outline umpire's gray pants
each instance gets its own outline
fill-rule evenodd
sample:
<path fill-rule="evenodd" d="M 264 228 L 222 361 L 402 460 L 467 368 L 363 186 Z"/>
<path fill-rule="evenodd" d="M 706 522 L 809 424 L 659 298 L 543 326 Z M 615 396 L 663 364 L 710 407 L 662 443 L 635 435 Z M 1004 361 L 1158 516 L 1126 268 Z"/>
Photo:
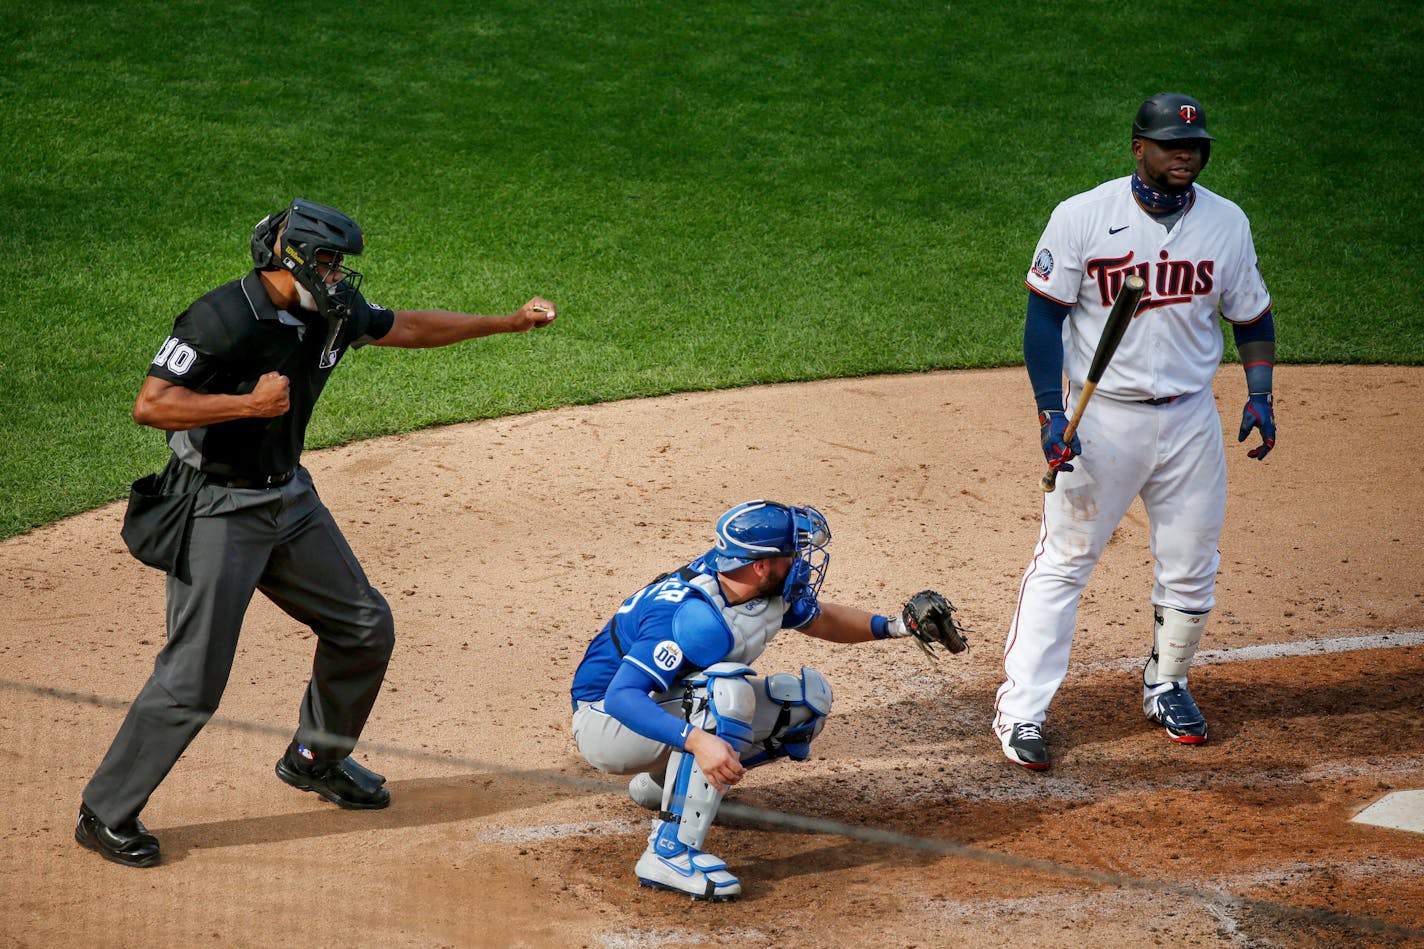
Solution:
<path fill-rule="evenodd" d="M 188 549 L 191 583 L 167 577 L 167 642 L 156 658 L 153 673 L 133 703 L 110 748 L 84 792 L 83 801 L 111 828 L 138 814 L 185 749 L 217 709 L 232 666 L 244 614 L 256 589 L 315 633 L 318 640 L 312 675 L 300 708 L 297 740 L 312 748 L 319 760 L 340 760 L 351 753 L 375 702 L 394 646 L 394 625 L 386 600 L 372 586 L 331 515 L 318 496 L 307 471 L 300 467 L 291 481 L 279 488 L 244 490 L 208 485 L 199 492 Z"/>

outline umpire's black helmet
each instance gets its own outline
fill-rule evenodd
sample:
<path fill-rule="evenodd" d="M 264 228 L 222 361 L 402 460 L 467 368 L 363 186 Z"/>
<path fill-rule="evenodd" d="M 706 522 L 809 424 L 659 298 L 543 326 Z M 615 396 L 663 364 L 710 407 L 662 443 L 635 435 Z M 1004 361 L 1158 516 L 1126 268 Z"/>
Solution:
<path fill-rule="evenodd" d="M 360 255 L 364 249 L 363 231 L 351 217 L 328 206 L 297 197 L 287 209 L 266 217 L 254 227 L 251 246 L 254 265 L 259 269 L 287 269 L 313 295 L 324 315 L 344 315 L 361 281 L 361 274 L 343 266 L 342 261 L 348 255 Z M 335 269 L 341 278 L 334 286 L 327 281 L 326 272 Z M 323 251 L 333 256 L 332 266 L 327 266 L 317 257 Z M 275 243 L 280 233 L 280 247 Z"/>

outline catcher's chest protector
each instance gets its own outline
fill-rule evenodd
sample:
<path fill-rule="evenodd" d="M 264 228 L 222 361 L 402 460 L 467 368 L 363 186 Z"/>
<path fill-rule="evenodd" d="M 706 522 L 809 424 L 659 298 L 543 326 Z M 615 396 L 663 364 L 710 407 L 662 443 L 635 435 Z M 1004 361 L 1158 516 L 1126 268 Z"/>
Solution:
<path fill-rule="evenodd" d="M 711 603 L 717 607 L 732 632 L 733 644 L 723 661 L 750 665 L 759 657 L 780 630 L 786 604 L 780 596 L 761 598 L 733 606 L 727 606 L 715 575 L 697 574 L 686 582 L 704 594 Z"/>

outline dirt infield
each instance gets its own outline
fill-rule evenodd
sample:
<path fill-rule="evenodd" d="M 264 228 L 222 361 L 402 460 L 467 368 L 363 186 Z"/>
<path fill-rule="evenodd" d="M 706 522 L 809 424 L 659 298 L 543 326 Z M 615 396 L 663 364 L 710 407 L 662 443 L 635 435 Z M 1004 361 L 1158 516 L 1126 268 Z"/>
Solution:
<path fill-rule="evenodd" d="M 1124 520 L 1085 594 L 1071 673 L 1049 714 L 1054 769 L 1033 775 L 1004 761 L 988 727 L 1007 619 L 1039 524 L 1041 458 L 1022 369 L 873 378 L 667 397 L 473 423 L 309 454 L 318 488 L 397 615 L 398 648 L 359 758 L 388 777 L 394 804 L 384 812 L 344 812 L 278 782 L 271 769 L 294 725 L 314 640 L 264 600 L 253 605 L 218 722 L 201 734 L 143 814 L 164 845 L 164 864 L 142 872 L 107 864 L 71 840 L 80 792 L 148 672 L 163 634 L 161 576 L 128 558 L 117 535 L 122 509 L 113 505 L 0 544 L 0 678 L 26 686 L 0 688 L 0 763 L 7 777 L 0 856 L 0 947 L 197 945 L 524 946 L 1312 946 L 1424 944 L 1424 836 L 1349 822 L 1389 789 L 1424 788 L 1424 539 L 1424 491 L 1407 448 L 1424 425 L 1424 370 L 1288 366 L 1277 370 L 1279 447 L 1261 464 L 1234 443 L 1243 387 L 1237 366 L 1222 369 L 1217 402 L 1228 425 L 1230 496 L 1218 600 L 1192 685 L 1213 729 L 1207 746 L 1175 746 L 1142 718 L 1136 681 L 1150 639 L 1150 565 L 1140 504 Z M 835 686 L 835 711 L 809 762 L 754 770 L 729 800 L 851 825 L 859 836 L 753 826 L 742 819 L 714 829 L 707 846 L 730 862 L 747 891 L 740 902 L 712 906 L 636 887 L 632 872 L 649 816 L 578 758 L 568 733 L 568 680 L 588 640 L 625 594 L 710 545 L 712 520 L 731 503 L 760 496 L 818 505 L 835 532 L 825 598 L 885 612 L 925 585 L 951 594 L 976 634 L 971 652 L 932 664 L 903 641 L 842 648 L 786 633 L 757 664 L 760 671 L 816 666 Z M 948 854 L 875 841 L 875 830 L 943 841 Z M 1326 640 L 1360 648 L 1302 653 L 1294 646 Z"/>

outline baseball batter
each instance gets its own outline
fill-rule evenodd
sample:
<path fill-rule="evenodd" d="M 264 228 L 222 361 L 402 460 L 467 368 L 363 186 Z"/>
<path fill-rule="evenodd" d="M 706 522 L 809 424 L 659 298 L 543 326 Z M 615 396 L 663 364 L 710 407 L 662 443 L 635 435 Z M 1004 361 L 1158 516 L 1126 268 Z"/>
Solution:
<path fill-rule="evenodd" d="M 123 533 L 136 557 L 167 570 L 167 639 L 148 678 L 84 793 L 74 838 L 110 861 L 139 868 L 160 862 L 160 844 L 139 819 L 138 813 L 218 706 L 233 662 L 244 612 L 256 590 L 314 633 L 318 644 L 295 736 L 274 769 L 280 780 L 346 808 L 383 809 L 391 800 L 383 779 L 349 757 L 379 693 L 395 641 L 392 614 L 383 596 L 371 585 L 300 460 L 307 424 L 334 367 L 366 344 L 412 348 L 441 346 L 495 333 L 522 332 L 554 321 L 554 305 L 537 296 L 512 314 L 487 316 L 438 310 L 392 310 L 369 303 L 358 289 L 362 276 L 344 265 L 365 247 L 357 222 L 334 208 L 299 199 L 257 224 L 250 239 L 254 270 L 196 299 L 180 316 L 153 359 L 132 411 L 135 421 L 166 432 L 172 455 L 163 473 L 136 482 Z"/>
<path fill-rule="evenodd" d="M 1006 680 L 997 693 L 993 728 L 1008 759 L 1035 771 L 1050 767 L 1043 731 L 1047 708 L 1066 674 L 1080 596 L 1108 540 L 1135 497 L 1142 497 L 1149 520 L 1153 571 L 1151 648 L 1142 676 L 1143 713 L 1178 743 L 1204 743 L 1208 726 L 1188 688 L 1188 671 L 1212 610 L 1225 503 L 1225 460 L 1221 426 L 1210 387 L 1224 351 L 1219 317 L 1230 324 L 1245 369 L 1247 396 L 1238 442 L 1257 429 L 1263 440 L 1248 455 L 1263 459 L 1275 443 L 1272 391 L 1275 334 L 1269 293 L 1260 273 L 1248 219 L 1237 205 L 1196 184 L 1213 143 L 1201 104 L 1186 95 L 1162 93 L 1143 101 L 1133 122 L 1131 145 L 1135 172 L 1063 201 L 1052 213 L 1026 278 L 1030 294 L 1024 334 L 1025 363 L 1035 392 L 1044 457 L 1059 473 L 1056 491 L 1044 495 L 1043 529 L 1025 574 L 1005 645 Z M 1070 442 L 1065 411 L 1081 390 L 1114 298 L 1131 272 L 1144 278 L 1147 289 Z"/>
<path fill-rule="evenodd" d="M 649 584 L 628 598 L 589 645 L 572 681 L 573 733 L 581 754 L 600 771 L 634 775 L 628 791 L 638 804 L 659 813 L 634 872 L 642 884 L 687 893 L 698 899 L 727 900 L 741 894 L 741 885 L 722 860 L 701 849 L 726 790 L 741 780 L 747 769 L 782 758 L 804 761 L 832 706 L 832 688 L 814 668 L 759 677 L 750 666 L 782 629 L 791 629 L 835 643 L 853 643 L 912 635 L 956 653 L 965 647 L 951 604 L 935 591 L 922 591 L 894 618 L 818 600 L 828 558 L 829 526 L 817 509 L 757 500 L 735 506 L 717 521 L 715 546 L 704 555 Z"/>

